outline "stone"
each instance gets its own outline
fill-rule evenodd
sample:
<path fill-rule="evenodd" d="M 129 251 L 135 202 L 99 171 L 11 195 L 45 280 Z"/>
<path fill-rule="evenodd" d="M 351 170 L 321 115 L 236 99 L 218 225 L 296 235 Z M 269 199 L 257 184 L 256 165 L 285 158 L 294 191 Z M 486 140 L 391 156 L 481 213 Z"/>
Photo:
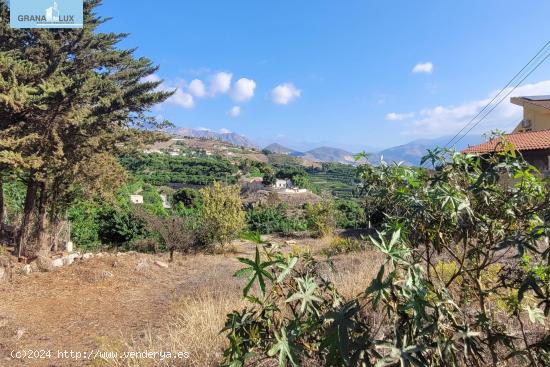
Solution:
<path fill-rule="evenodd" d="M 93 258 L 94 254 L 92 253 L 85 253 L 80 257 L 84 260 L 87 260 Z"/>
<path fill-rule="evenodd" d="M 285 244 L 288 245 L 296 245 L 297 243 L 296 241 L 292 240 L 289 240 L 285 241 Z"/>
<path fill-rule="evenodd" d="M 64 264 L 67 265 L 71 265 L 80 255 L 79 253 L 73 253 L 64 257 Z"/>
<path fill-rule="evenodd" d="M 113 277 L 113 274 L 111 272 L 107 271 L 103 271 L 101 274 L 101 277 L 104 279 L 108 278 Z"/>
<path fill-rule="evenodd" d="M 38 257 L 35 262 L 38 270 L 42 272 L 48 272 L 52 270 L 53 270 L 52 262 L 48 257 L 44 256 L 38 256 Z"/>
<path fill-rule="evenodd" d="M 72 241 L 68 241 L 66 244 L 65 248 L 66 252 L 72 253 L 74 250 L 74 245 Z"/>
<path fill-rule="evenodd" d="M 155 266 L 156 265 L 163 268 L 168 268 L 168 264 L 166 264 L 166 263 L 159 260 L 156 260 L 155 262 Z"/>
<path fill-rule="evenodd" d="M 7 277 L 7 273 L 4 267 L 0 266 L 0 283 L 4 282 L 5 281 Z"/>
<path fill-rule="evenodd" d="M 57 258 L 59 259 L 54 259 L 51 264 L 52 264 L 52 267 L 55 268 L 62 267 L 64 264 L 64 259 L 62 258 Z"/>
<path fill-rule="evenodd" d="M 24 266 L 21 270 L 24 275 L 28 275 L 32 273 L 32 269 L 30 265 L 28 264 Z"/>

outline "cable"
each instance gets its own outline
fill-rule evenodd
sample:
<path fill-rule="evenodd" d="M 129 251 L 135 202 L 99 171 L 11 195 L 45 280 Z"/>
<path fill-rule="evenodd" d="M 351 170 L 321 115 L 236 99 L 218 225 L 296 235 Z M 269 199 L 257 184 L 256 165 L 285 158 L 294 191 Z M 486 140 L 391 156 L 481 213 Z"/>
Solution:
<path fill-rule="evenodd" d="M 545 61 L 550 57 L 550 53 L 544 57 L 530 72 L 507 93 L 506 94 L 498 103 L 494 106 L 477 122 L 468 130 L 467 130 L 465 134 L 454 143 L 453 146 L 455 145 L 461 140 L 474 128 L 481 122 L 505 99 L 529 76 Z"/>
<path fill-rule="evenodd" d="M 517 73 L 515 74 L 513 78 L 509 80 L 507 84 L 500 90 L 498 94 L 494 96 L 492 100 L 488 103 L 465 125 L 457 132 L 449 142 L 445 144 L 445 147 L 452 147 L 458 143 L 462 138 L 453 143 L 454 139 L 456 139 L 460 134 L 465 129 L 479 117 L 498 97 L 502 92 L 506 90 L 519 75 L 542 53 L 546 47 L 550 45 L 550 41 L 548 41 L 533 57 L 528 63 L 524 65 L 522 69 Z M 540 63 L 534 68 L 536 69 L 540 64 Z M 466 134 L 472 130 L 470 128 Z M 548 56 L 547 56 L 542 60 L 544 61 Z M 526 79 L 523 77 L 522 81 Z M 502 99 L 497 105 L 501 103 Z M 474 126 L 478 125 L 476 123 Z M 528 75 L 530 75 L 531 71 Z M 454 143 L 451 145 L 449 144 Z"/>

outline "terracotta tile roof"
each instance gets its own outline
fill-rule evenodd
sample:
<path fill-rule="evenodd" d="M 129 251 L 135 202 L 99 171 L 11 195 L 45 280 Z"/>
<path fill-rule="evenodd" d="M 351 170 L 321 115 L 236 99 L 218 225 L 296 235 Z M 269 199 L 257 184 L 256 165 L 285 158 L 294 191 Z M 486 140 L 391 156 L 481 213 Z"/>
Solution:
<path fill-rule="evenodd" d="M 543 130 L 539 131 L 535 131 L 509 134 L 504 135 L 505 139 L 506 139 L 515 146 L 516 150 L 521 151 L 533 150 L 550 149 L 550 130 Z M 466 148 L 462 152 L 467 154 L 486 153 L 502 150 L 501 143 L 501 138 L 496 138 L 487 142 Z"/>

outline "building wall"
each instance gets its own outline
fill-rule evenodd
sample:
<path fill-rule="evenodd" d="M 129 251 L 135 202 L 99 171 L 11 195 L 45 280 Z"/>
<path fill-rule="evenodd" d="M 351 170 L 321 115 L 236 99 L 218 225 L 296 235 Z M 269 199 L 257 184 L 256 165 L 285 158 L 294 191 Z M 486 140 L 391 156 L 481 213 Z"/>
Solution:
<path fill-rule="evenodd" d="M 537 106 L 531 106 L 527 103 L 525 103 L 523 109 L 523 120 L 530 120 L 531 122 L 530 130 L 523 127 L 521 122 L 517 125 L 513 132 L 515 133 L 519 132 L 530 131 L 535 131 L 546 130 L 550 129 L 550 111 L 536 107 Z"/>

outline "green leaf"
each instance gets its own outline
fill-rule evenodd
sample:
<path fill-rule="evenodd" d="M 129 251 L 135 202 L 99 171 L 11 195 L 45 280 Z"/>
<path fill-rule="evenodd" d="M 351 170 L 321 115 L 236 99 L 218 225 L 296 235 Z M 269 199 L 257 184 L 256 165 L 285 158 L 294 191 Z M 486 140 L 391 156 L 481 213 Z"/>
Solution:
<path fill-rule="evenodd" d="M 526 307 L 528 314 L 529 318 L 532 324 L 533 323 L 537 323 L 537 322 L 544 326 L 545 324 L 545 317 L 543 311 L 537 307 L 526 306 L 528 307 Z"/>
<path fill-rule="evenodd" d="M 279 367 L 283 367 L 287 366 L 287 361 L 293 366 L 297 366 L 296 359 L 296 353 L 299 349 L 293 343 L 294 338 L 292 334 L 289 336 L 285 327 L 283 326 L 280 330 L 280 335 L 275 331 L 276 344 L 267 352 L 267 355 L 271 357 L 278 355 Z"/>
<path fill-rule="evenodd" d="M 317 308 L 315 307 L 315 303 L 321 303 L 322 299 L 318 297 L 314 294 L 317 288 L 315 280 L 306 276 L 305 278 L 294 278 L 298 284 L 298 292 L 295 293 L 286 300 L 287 303 L 298 301 L 300 302 L 300 313 L 304 314 L 306 310 L 313 311 L 317 312 Z"/>
<path fill-rule="evenodd" d="M 276 263 L 273 261 L 268 261 L 262 262 L 258 246 L 256 246 L 255 258 L 254 261 L 246 258 L 237 258 L 239 262 L 249 266 L 249 267 L 241 269 L 235 272 L 233 275 L 239 277 L 248 275 L 247 283 L 243 290 L 243 296 L 247 297 L 249 292 L 251 288 L 257 279 L 262 297 L 265 293 L 266 287 L 265 278 L 273 282 L 273 277 L 271 273 L 267 270 Z"/>
<path fill-rule="evenodd" d="M 278 284 L 279 283 L 283 282 L 284 280 L 298 262 L 298 257 L 291 257 L 285 262 L 281 262 L 276 265 L 281 269 L 281 271 L 276 280 Z"/>

